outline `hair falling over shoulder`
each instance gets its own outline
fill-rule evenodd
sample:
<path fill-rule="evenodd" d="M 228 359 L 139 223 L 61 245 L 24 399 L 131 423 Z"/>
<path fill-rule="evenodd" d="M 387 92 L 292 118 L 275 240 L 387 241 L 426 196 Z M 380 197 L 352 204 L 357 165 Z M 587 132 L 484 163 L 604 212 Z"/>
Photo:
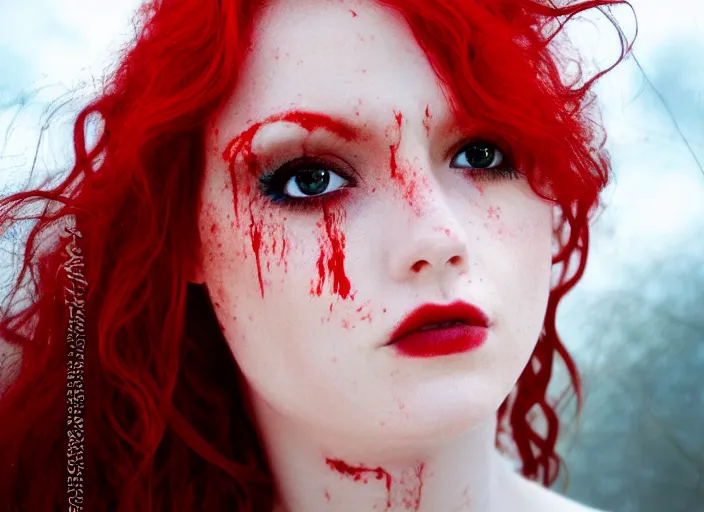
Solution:
<path fill-rule="evenodd" d="M 186 270 L 199 242 L 196 223 L 199 187 L 203 171 L 203 136 L 207 121 L 229 96 L 251 43 L 258 2 L 251 0 L 153 0 L 139 9 L 137 34 L 98 97 L 78 114 L 73 133 L 75 165 L 58 186 L 19 192 L 0 200 L 0 226 L 31 220 L 20 272 L 0 314 L 0 336 L 21 351 L 21 362 L 0 402 L 0 511 L 47 512 L 67 508 L 67 332 L 71 315 L 64 299 L 67 238 L 61 236 L 65 224 L 78 228 L 87 286 L 85 298 L 83 507 L 91 511 L 270 510 L 273 491 L 266 462 L 240 390 L 240 374 L 224 339 L 205 288 L 188 283 Z M 584 10 L 624 3 L 619 0 L 573 1 L 559 8 L 542 0 L 378 0 L 404 17 L 442 82 L 458 116 L 471 116 L 498 131 L 515 149 L 536 193 L 558 205 L 563 215 L 555 231 L 561 243 L 553 262 L 560 271 L 552 290 L 542 333 L 530 363 L 501 409 L 497 443 L 508 438 L 526 476 L 550 485 L 557 476 L 560 460 L 555 450 L 559 426 L 554 404 L 548 399 L 547 389 L 557 355 L 566 365 L 578 397 L 579 375 L 555 328 L 556 311 L 561 298 L 577 283 L 585 268 L 588 245 L 588 220 L 609 177 L 609 163 L 599 125 L 590 116 L 592 79 L 585 84 L 566 83 L 559 71 L 560 55 L 548 46 L 565 21 Z M 99 120 L 97 143 L 87 145 L 88 135 Z M 621 60 L 629 49 L 624 41 Z"/>

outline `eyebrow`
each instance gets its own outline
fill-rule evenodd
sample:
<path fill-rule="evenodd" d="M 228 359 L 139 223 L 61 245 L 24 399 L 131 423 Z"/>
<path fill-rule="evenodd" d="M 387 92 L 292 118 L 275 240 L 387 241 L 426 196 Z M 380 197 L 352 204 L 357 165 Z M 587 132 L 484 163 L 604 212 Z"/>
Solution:
<path fill-rule="evenodd" d="M 308 131 L 312 132 L 317 129 L 323 129 L 332 133 L 348 141 L 356 140 L 360 135 L 360 129 L 341 118 L 317 112 L 294 110 L 272 116 L 273 118 L 272 122 L 288 122 L 297 124 Z"/>
<path fill-rule="evenodd" d="M 251 155 L 251 147 L 254 137 L 261 128 L 280 122 L 297 124 L 310 133 L 319 129 L 327 131 L 347 141 L 353 141 L 359 139 L 362 135 L 361 128 L 346 121 L 339 117 L 313 111 L 292 110 L 271 115 L 261 121 L 254 123 L 234 138 L 227 146 L 222 155 L 226 161 L 231 161 L 238 153 L 245 152 Z"/>

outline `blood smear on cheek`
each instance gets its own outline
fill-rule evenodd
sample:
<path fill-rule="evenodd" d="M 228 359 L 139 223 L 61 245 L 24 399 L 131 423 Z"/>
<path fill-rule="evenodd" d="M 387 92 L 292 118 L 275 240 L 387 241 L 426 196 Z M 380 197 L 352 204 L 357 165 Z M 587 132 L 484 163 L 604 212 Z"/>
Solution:
<path fill-rule="evenodd" d="M 259 198 L 250 198 L 249 207 L 250 222 L 249 229 L 249 234 L 252 250 L 254 254 L 258 280 L 262 299 L 264 295 L 264 289 L 269 282 L 264 278 L 262 270 L 263 265 L 266 269 L 270 273 L 274 267 L 279 268 L 283 267 L 284 274 L 288 272 L 288 263 L 287 259 L 291 246 L 286 233 L 285 224 L 286 216 L 282 219 L 266 208 L 266 200 Z M 268 219 L 263 219 L 268 212 Z"/>
<path fill-rule="evenodd" d="M 264 297 L 264 284 L 262 275 L 261 258 L 262 232 L 262 224 L 261 219 L 257 220 L 255 218 L 252 206 L 252 202 L 251 200 L 249 206 L 250 220 L 249 231 L 253 253 L 254 253 L 258 279 L 262 298 Z"/>
<path fill-rule="evenodd" d="M 277 256 L 274 241 L 266 242 L 276 236 L 275 222 L 264 222 L 263 216 L 265 210 L 264 199 L 257 195 L 256 188 L 254 192 L 248 184 L 243 191 L 238 180 L 236 164 L 238 157 L 245 164 L 247 172 L 246 179 L 256 179 L 259 172 L 258 160 L 252 149 L 253 139 L 262 127 L 277 122 L 286 122 L 296 124 L 310 133 L 318 129 L 324 129 L 333 133 L 346 140 L 353 140 L 357 135 L 347 127 L 327 116 L 315 113 L 296 111 L 290 111 L 281 114 L 273 115 L 261 122 L 255 123 L 231 141 L 223 152 L 222 157 L 227 164 L 232 187 L 235 219 L 235 227 L 239 230 L 241 226 L 240 211 L 240 193 L 248 197 L 249 223 L 248 230 L 257 269 L 257 276 L 262 297 L 264 293 L 265 280 L 262 274 L 262 254 L 266 253 L 273 257 L 279 257 L 277 265 L 283 264 L 287 272 L 286 254 L 290 246 L 286 240 L 283 222 L 280 227 L 282 239 L 279 246 L 281 251 Z M 327 266 L 332 278 L 334 292 L 345 298 L 350 294 L 350 286 L 344 270 L 344 235 L 337 225 L 334 216 L 326 211 L 325 224 L 330 248 L 328 256 Z M 267 269 L 271 268 L 271 261 L 266 261 Z M 267 227 L 267 239 L 262 235 Z"/>
<path fill-rule="evenodd" d="M 327 279 L 331 281 L 332 292 L 338 295 L 343 299 L 350 297 L 351 289 L 351 284 L 345 269 L 345 250 L 346 242 L 344 233 L 342 229 L 346 214 L 343 205 L 330 206 L 323 203 L 323 220 L 317 224 L 322 231 L 318 239 L 320 250 L 316 264 L 317 276 L 311 283 L 311 295 L 321 296 Z"/>

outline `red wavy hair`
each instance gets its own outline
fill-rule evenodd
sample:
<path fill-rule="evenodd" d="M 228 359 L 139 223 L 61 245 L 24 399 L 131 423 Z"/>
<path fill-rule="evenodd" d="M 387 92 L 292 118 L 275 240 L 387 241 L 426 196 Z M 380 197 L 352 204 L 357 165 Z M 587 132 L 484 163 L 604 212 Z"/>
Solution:
<path fill-rule="evenodd" d="M 85 508 L 92 511 L 269 510 L 273 493 L 266 462 L 241 393 L 240 373 L 222 335 L 205 289 L 188 283 L 187 272 L 199 243 L 196 222 L 203 167 L 205 125 L 231 93 L 252 39 L 252 26 L 260 3 L 252 0 L 153 0 L 139 10 L 137 39 L 125 53 L 97 99 L 79 112 L 74 129 L 75 166 L 60 184 L 16 193 L 0 200 L 0 227 L 28 219 L 33 222 L 24 250 L 21 270 L 0 317 L 0 336 L 21 350 L 21 363 L 0 404 L 0 510 L 47 512 L 66 505 L 66 332 L 69 319 L 63 299 L 65 244 L 57 228 L 69 218 L 81 232 L 88 292 L 86 297 L 85 404 Z M 579 398 L 579 375 L 556 330 L 555 321 L 559 301 L 579 280 L 587 262 L 588 220 L 610 175 L 602 130 L 591 115 L 593 78 L 581 86 L 566 82 L 559 65 L 567 61 L 549 45 L 564 21 L 585 10 L 623 3 L 619 0 L 590 0 L 559 7 L 537 0 L 378 0 L 404 17 L 442 82 L 455 114 L 486 126 L 512 150 L 535 192 L 559 206 L 563 216 L 555 229 L 558 250 L 553 262 L 558 269 L 543 328 L 533 355 L 514 390 L 499 410 L 499 431 L 508 434 L 522 464 L 522 474 L 548 485 L 556 479 L 561 461 L 555 451 L 559 421 L 547 392 L 556 356 L 565 363 Z M 96 144 L 86 144 L 95 120 L 100 120 Z M 544 418 L 540 427 L 533 421 L 536 412 Z M 623 40 L 621 60 L 630 47 Z"/>

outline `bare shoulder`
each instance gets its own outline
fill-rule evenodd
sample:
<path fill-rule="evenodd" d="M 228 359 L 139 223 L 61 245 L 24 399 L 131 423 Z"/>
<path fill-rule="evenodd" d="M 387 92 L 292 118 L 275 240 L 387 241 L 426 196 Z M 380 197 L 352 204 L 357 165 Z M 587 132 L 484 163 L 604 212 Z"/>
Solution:
<path fill-rule="evenodd" d="M 526 509 L 526 511 L 534 512 L 607 512 L 602 510 L 590 507 L 579 503 L 559 494 L 559 493 L 541 486 L 522 477 L 519 477 L 520 494 L 526 499 L 525 503 L 531 503 Z"/>

